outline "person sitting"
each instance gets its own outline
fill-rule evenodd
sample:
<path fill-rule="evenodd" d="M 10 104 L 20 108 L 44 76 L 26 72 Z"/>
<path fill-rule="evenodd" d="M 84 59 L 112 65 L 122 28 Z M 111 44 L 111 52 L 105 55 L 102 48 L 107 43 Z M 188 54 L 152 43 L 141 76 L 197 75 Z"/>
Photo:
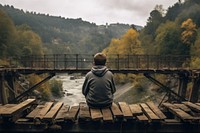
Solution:
<path fill-rule="evenodd" d="M 89 107 L 92 108 L 103 108 L 110 107 L 112 104 L 114 96 L 113 95 L 116 91 L 116 89 L 112 72 L 108 70 L 109 69 L 105 66 L 106 62 L 106 56 L 102 53 L 97 53 L 94 57 L 94 61 L 93 65 L 94 65 L 91 70 L 91 71 L 86 74 L 84 82 L 82 88 L 82 92 L 86 99 L 86 101 Z"/>

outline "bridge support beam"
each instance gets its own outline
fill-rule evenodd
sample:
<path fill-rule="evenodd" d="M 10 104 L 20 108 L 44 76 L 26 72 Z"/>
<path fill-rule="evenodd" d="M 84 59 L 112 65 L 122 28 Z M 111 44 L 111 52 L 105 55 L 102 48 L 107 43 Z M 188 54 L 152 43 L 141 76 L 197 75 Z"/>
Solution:
<path fill-rule="evenodd" d="M 9 91 L 9 95 L 8 99 L 9 101 L 13 100 L 16 96 L 16 92 L 15 81 L 15 77 L 14 73 L 10 73 L 12 72 L 8 73 L 5 75 L 5 78 L 6 84 L 5 84 Z"/>
<path fill-rule="evenodd" d="M 190 91 L 189 101 L 192 102 L 197 102 L 198 100 L 199 91 L 200 87 L 200 76 L 197 76 L 199 77 L 194 78 L 193 82 L 193 86 L 191 92 Z"/>
<path fill-rule="evenodd" d="M 50 73 L 52 74 L 48 74 L 50 75 L 48 76 L 38 83 L 37 83 L 31 87 L 21 94 L 12 100 L 11 102 L 17 102 L 29 93 L 35 89 L 39 86 L 41 85 L 50 79 L 54 76 L 55 76 L 55 73 Z"/>
<path fill-rule="evenodd" d="M 178 91 L 178 95 L 184 98 L 186 98 L 187 87 L 189 79 L 188 76 L 182 75 L 180 75 L 179 80 L 179 86 Z"/>
<path fill-rule="evenodd" d="M 183 97 L 179 95 L 168 87 L 163 84 L 154 78 L 152 77 L 148 74 L 144 73 L 144 76 L 157 85 L 165 90 L 167 93 L 172 94 L 176 97 L 177 97 L 177 100 L 181 101 L 185 101 L 187 100 Z"/>
<path fill-rule="evenodd" d="M 6 91 L 5 85 L 4 82 L 4 73 L 0 73 L 0 103 L 3 104 L 7 104 L 8 102 Z"/>

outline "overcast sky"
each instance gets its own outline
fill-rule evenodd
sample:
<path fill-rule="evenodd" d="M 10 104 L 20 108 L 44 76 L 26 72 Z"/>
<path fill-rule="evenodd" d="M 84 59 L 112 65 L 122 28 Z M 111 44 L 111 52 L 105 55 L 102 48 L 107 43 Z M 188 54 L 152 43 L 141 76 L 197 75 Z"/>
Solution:
<path fill-rule="evenodd" d="M 0 0 L 0 4 L 5 5 L 12 5 L 16 8 L 22 9 L 25 11 L 33 11 L 39 13 L 43 13 L 56 16 L 61 16 L 67 18 L 81 18 L 86 21 L 93 22 L 99 25 L 101 24 L 112 23 L 117 23 L 134 24 L 144 26 L 146 23 L 147 19 L 149 16 L 150 11 L 152 11 L 156 5 L 163 5 L 164 9 L 166 9 L 176 3 L 179 0 Z"/>

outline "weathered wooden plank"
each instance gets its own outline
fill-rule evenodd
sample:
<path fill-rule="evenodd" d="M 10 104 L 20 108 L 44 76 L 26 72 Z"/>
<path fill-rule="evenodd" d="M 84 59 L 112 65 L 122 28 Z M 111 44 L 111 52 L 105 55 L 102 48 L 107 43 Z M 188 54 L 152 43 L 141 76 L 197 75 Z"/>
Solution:
<path fill-rule="evenodd" d="M 180 108 L 170 103 L 162 103 L 162 106 L 168 109 L 168 108 L 172 108 L 176 109 Z"/>
<path fill-rule="evenodd" d="M 199 106 L 200 106 L 200 103 L 194 103 Z"/>
<path fill-rule="evenodd" d="M 53 102 L 46 102 L 44 106 L 35 117 L 36 118 L 43 119 L 43 118 L 47 113 L 53 105 Z"/>
<path fill-rule="evenodd" d="M 136 116 L 137 120 L 145 122 L 149 120 L 145 114 L 140 115 Z"/>
<path fill-rule="evenodd" d="M 145 114 L 144 114 L 140 105 L 138 104 L 130 104 L 129 106 L 133 115 L 134 116 L 138 119 L 137 120 L 145 122 L 149 120 L 148 119 Z"/>
<path fill-rule="evenodd" d="M 161 119 L 166 119 L 167 118 L 161 110 L 152 102 L 147 102 L 147 104 L 154 113 Z"/>
<path fill-rule="evenodd" d="M 64 121 L 64 117 L 65 118 L 67 113 L 69 110 L 69 106 L 67 105 L 63 105 L 62 107 L 57 114 L 55 118 L 56 121 Z"/>
<path fill-rule="evenodd" d="M 98 109 L 90 108 L 90 111 L 92 120 L 100 120 L 104 117 L 103 116 L 100 109 Z"/>
<path fill-rule="evenodd" d="M 116 117 L 123 117 L 123 114 L 119 108 L 118 105 L 117 105 L 114 103 L 112 103 L 111 110 L 115 118 Z"/>
<path fill-rule="evenodd" d="M 143 115 L 143 113 L 141 107 L 137 104 L 130 104 L 129 106 L 133 115 L 134 116 Z"/>
<path fill-rule="evenodd" d="M 124 118 L 129 119 L 133 118 L 133 116 L 129 106 L 126 102 L 119 102 L 119 106 L 122 111 Z"/>
<path fill-rule="evenodd" d="M 2 111 L 1 114 L 3 116 L 10 116 L 24 109 L 32 104 L 37 100 L 34 99 L 28 99 L 26 100 L 21 103 L 17 104 L 17 105 Z"/>
<path fill-rule="evenodd" d="M 193 117 L 187 113 L 180 109 L 171 109 L 172 113 L 176 115 L 183 120 L 193 120 Z"/>
<path fill-rule="evenodd" d="M 148 107 L 145 103 L 141 103 L 140 106 L 141 106 L 143 111 L 144 111 L 144 115 L 145 113 L 146 115 L 149 119 L 149 120 L 153 121 L 157 121 L 161 119 Z"/>
<path fill-rule="evenodd" d="M 33 119 L 34 119 L 39 112 L 44 108 L 44 105 L 38 105 L 37 107 L 26 116 L 26 118 Z"/>
<path fill-rule="evenodd" d="M 2 112 L 3 112 L 9 109 L 10 108 L 11 108 L 17 105 L 18 104 L 8 104 L 0 106 L 0 115 L 1 113 Z"/>
<path fill-rule="evenodd" d="M 182 120 L 186 121 L 187 120 L 193 120 L 193 117 L 187 113 L 180 109 L 176 106 L 169 103 L 163 103 L 162 105 L 166 108 L 173 114 Z"/>
<path fill-rule="evenodd" d="M 193 103 L 189 102 L 181 102 L 186 105 L 193 110 L 199 113 L 200 113 L 200 106 L 197 105 Z"/>
<path fill-rule="evenodd" d="M 72 106 L 69 110 L 64 118 L 64 120 L 68 121 L 72 121 L 73 122 L 77 119 L 77 115 L 79 110 L 79 106 Z"/>
<path fill-rule="evenodd" d="M 63 102 L 59 102 L 55 104 L 51 109 L 43 118 L 45 120 L 53 120 L 58 112 L 61 108 L 63 106 Z"/>
<path fill-rule="evenodd" d="M 180 104 L 176 103 L 177 104 L 172 104 L 174 105 L 186 112 L 191 112 L 191 109 L 185 105 L 184 104 Z"/>
<path fill-rule="evenodd" d="M 110 109 L 111 108 L 105 108 L 101 109 L 103 117 L 103 120 L 106 121 L 113 121 L 113 118 L 112 113 Z"/>
<path fill-rule="evenodd" d="M 80 109 L 79 112 L 79 120 L 87 120 L 91 119 L 89 108 L 87 104 L 82 102 L 82 103 L 79 104 Z"/>

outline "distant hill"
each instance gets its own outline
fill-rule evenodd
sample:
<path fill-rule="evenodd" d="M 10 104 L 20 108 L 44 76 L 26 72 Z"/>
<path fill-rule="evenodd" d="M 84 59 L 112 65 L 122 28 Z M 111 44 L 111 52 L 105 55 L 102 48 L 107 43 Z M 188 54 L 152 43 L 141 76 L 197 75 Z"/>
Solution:
<path fill-rule="evenodd" d="M 30 12 L 17 9 L 12 6 L 7 6 L 9 5 L 4 6 L 0 5 L 0 8 L 4 10 L 12 19 L 16 26 L 26 24 L 31 27 L 32 30 L 38 34 L 39 34 L 43 41 L 46 48 L 46 53 L 52 53 L 57 54 L 66 53 L 88 53 L 92 54 L 102 50 L 107 47 L 110 42 L 111 38 L 117 38 L 124 34 L 131 26 L 127 24 L 119 24 L 119 23 L 107 25 L 100 25 L 100 26 L 90 22 L 84 21 L 80 18 L 74 19 L 64 18 L 60 16 L 51 16 L 47 14 L 42 14 L 34 12 Z M 143 27 L 135 25 L 136 30 L 137 29 L 139 30 Z"/>

